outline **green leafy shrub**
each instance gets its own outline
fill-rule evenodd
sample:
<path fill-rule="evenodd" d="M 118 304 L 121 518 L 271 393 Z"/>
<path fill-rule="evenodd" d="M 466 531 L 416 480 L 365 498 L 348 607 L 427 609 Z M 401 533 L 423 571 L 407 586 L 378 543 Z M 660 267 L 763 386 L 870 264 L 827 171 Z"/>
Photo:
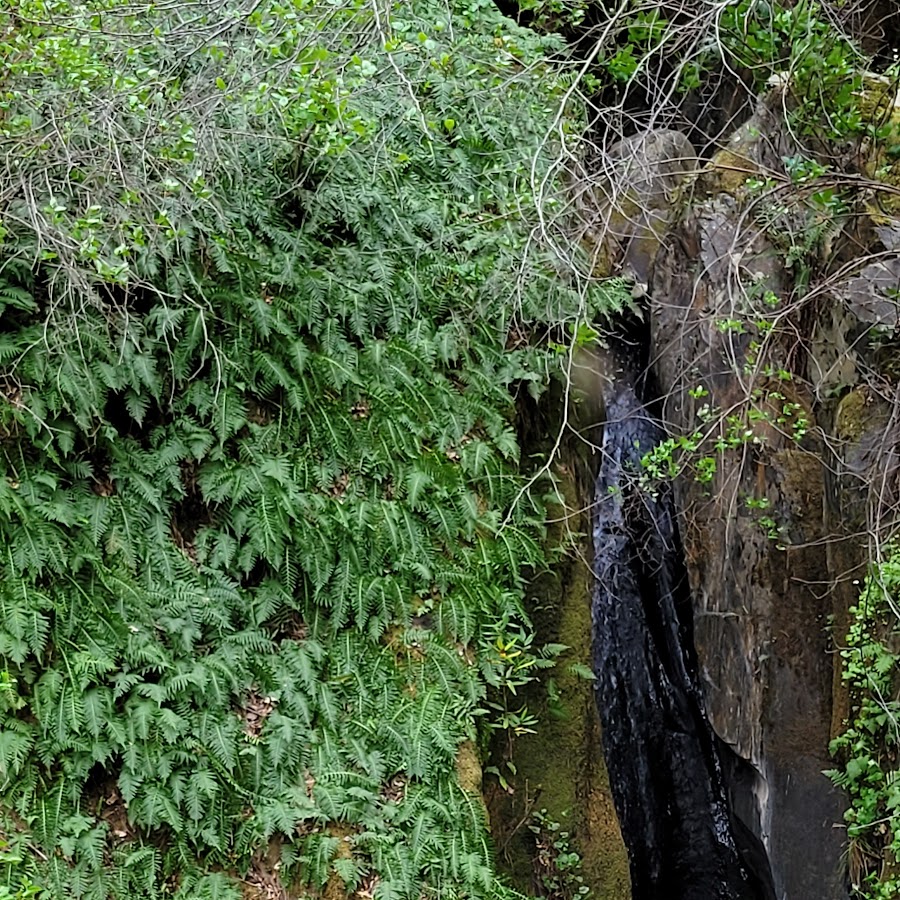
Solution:
<path fill-rule="evenodd" d="M 6 890 L 19 897 L 36 883 L 45 898 L 238 897 L 232 874 L 253 886 L 263 856 L 275 857 L 285 884 L 371 890 L 376 898 L 498 896 L 480 802 L 459 785 L 455 771 L 456 749 L 490 710 L 488 688 L 509 679 L 491 649 L 528 631 L 521 600 L 524 569 L 544 562 L 542 489 L 524 481 L 513 419 L 516 392 L 541 392 L 562 361 L 548 343 L 564 324 L 589 319 L 616 296 L 578 289 L 532 233 L 559 148 L 549 141 L 563 88 L 544 62 L 545 42 L 503 20 L 490 3 L 405 2 L 389 20 L 377 4 L 227 0 L 138 8 L 115 0 L 25 0 L 0 15 L 0 142 L 3 152 L 0 264 L 0 654 L 5 664 L 0 701 L 0 829 L 11 846 L 32 848 L 28 857 L 4 857 Z"/>
<path fill-rule="evenodd" d="M 859 111 L 858 95 L 865 59 L 849 38 L 825 16 L 819 4 L 810 0 L 802 0 L 792 5 L 744 0 L 724 6 L 719 24 L 727 61 L 752 73 L 758 87 L 774 74 L 782 73 L 794 102 L 790 112 L 791 121 L 801 133 L 839 139 L 859 134 L 864 126 Z"/>
<path fill-rule="evenodd" d="M 517 0 L 518 9 L 532 20 L 532 26 L 550 31 L 571 29 L 581 26 L 584 22 L 591 4 L 591 0 Z"/>
<path fill-rule="evenodd" d="M 867 59 L 821 4 L 808 0 L 785 4 L 764 0 L 732 0 L 722 3 L 697 6 L 691 13 L 638 3 L 623 4 L 603 18 L 603 44 L 598 56 L 599 67 L 619 95 L 630 94 L 636 101 L 659 114 L 676 96 L 699 90 L 704 97 L 724 78 L 731 79 L 729 90 L 749 88 L 748 96 L 781 84 L 789 99 L 785 106 L 794 131 L 804 137 L 814 136 L 830 140 L 858 136 L 868 129 L 860 110 L 860 88 Z"/>

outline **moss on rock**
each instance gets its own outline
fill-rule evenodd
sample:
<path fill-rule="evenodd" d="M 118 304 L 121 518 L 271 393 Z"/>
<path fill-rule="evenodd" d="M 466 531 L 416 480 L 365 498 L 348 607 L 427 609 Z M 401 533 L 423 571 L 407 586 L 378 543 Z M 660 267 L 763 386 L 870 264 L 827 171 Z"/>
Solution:
<path fill-rule="evenodd" d="M 740 147 L 726 148 L 717 152 L 703 170 L 699 179 L 698 186 L 702 195 L 711 196 L 722 194 L 737 197 L 746 191 L 747 180 L 760 170 L 758 164 L 740 152 Z"/>
<path fill-rule="evenodd" d="M 564 823 L 576 850 L 582 855 L 584 883 L 592 889 L 594 896 L 606 900 L 626 900 L 631 896 L 628 862 L 612 800 L 603 756 L 593 683 L 571 666 L 591 667 L 591 572 L 589 564 L 589 541 L 581 538 L 571 556 L 553 571 L 537 577 L 529 589 L 529 610 L 542 641 L 563 643 L 568 647 L 556 664 L 522 697 L 541 722 L 536 733 L 517 738 L 511 757 L 517 772 L 508 792 L 495 784 L 487 791 L 500 863 L 521 890 L 531 890 L 533 840 L 527 825 L 533 813 L 544 808 L 551 820 Z M 557 540 L 565 527 L 587 532 L 589 520 L 578 491 L 574 464 L 557 466 L 558 485 L 566 503 L 553 512 Z"/>
<path fill-rule="evenodd" d="M 856 443 L 871 426 L 871 418 L 866 388 L 857 388 L 844 396 L 838 404 L 835 419 L 835 432 L 840 439 Z"/>

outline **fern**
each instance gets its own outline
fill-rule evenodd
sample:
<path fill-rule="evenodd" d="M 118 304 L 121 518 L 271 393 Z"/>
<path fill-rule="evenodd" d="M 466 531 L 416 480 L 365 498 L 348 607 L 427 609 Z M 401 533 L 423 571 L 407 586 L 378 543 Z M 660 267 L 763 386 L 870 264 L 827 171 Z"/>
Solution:
<path fill-rule="evenodd" d="M 0 831 L 23 827 L 38 851 L 30 866 L 48 896 L 237 898 L 233 874 L 247 872 L 272 841 L 282 845 L 286 871 L 321 889 L 334 877 L 351 888 L 371 876 L 379 898 L 498 896 L 482 814 L 455 784 L 455 754 L 483 717 L 492 668 L 475 664 L 499 629 L 525 622 L 520 603 L 523 572 L 543 564 L 541 487 L 526 491 L 514 426 L 514 396 L 524 381 L 540 392 L 561 366 L 542 336 L 583 314 L 583 298 L 531 244 L 527 219 L 538 212 L 521 188 L 525 157 L 549 176 L 552 149 L 541 144 L 561 85 L 543 69 L 541 43 L 486 6 L 474 12 L 412 0 L 396 23 L 395 78 L 366 4 L 332 4 L 322 20 L 315 4 L 289 15 L 265 0 L 247 18 L 233 0 L 215 4 L 215 28 L 228 19 L 228 40 L 203 54 L 190 33 L 170 3 L 136 16 L 124 5 L 108 20 L 61 0 L 51 22 L 35 0 L 20 0 L 18 13 L 47 37 L 32 42 L 0 12 L 0 31 L 11 46 L 4 82 L 10 105 L 0 124 L 6 166 L 0 276 L 0 523 L 5 551 L 0 562 L 0 718 Z M 33 107 L 72 125 L 66 141 L 24 125 Z M 529 340 L 506 346 L 515 282 L 517 317 Z M 91 120 L 109 121 L 122 140 L 99 140 Z M 414 84 L 428 138 L 401 80 Z M 454 25 L 438 33 L 431 27 L 438 13 Z"/>

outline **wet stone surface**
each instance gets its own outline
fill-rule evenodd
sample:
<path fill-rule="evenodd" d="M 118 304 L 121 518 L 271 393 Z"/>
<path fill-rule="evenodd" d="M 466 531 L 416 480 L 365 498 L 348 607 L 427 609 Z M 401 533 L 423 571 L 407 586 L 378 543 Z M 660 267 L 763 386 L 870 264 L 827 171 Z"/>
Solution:
<path fill-rule="evenodd" d="M 767 862 L 754 837 L 745 830 L 736 836 L 732 827 L 718 745 L 704 711 L 694 649 L 690 591 L 670 493 L 651 496 L 637 481 L 641 457 L 665 436 L 638 397 L 634 382 L 623 368 L 605 396 L 607 413 L 593 524 L 595 582 L 592 603 L 596 692 L 610 781 L 630 859 L 634 900 L 678 897 L 682 900 L 727 900 L 773 897 Z"/>

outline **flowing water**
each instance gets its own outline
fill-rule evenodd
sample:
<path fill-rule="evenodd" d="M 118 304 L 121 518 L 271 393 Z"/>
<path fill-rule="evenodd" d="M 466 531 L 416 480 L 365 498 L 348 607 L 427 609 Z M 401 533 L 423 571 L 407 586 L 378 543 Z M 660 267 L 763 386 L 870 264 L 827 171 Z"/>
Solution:
<path fill-rule="evenodd" d="M 670 490 L 664 487 L 655 497 L 637 483 L 641 457 L 666 436 L 640 398 L 636 368 L 622 363 L 612 384 L 605 388 L 606 417 L 594 509 L 593 661 L 606 760 L 615 802 L 630 860 L 634 900 L 765 900 L 772 895 L 766 857 L 731 819 L 716 739 L 704 711 L 693 642 L 691 599 Z M 749 855 L 762 858 L 762 866 L 744 864 Z"/>

